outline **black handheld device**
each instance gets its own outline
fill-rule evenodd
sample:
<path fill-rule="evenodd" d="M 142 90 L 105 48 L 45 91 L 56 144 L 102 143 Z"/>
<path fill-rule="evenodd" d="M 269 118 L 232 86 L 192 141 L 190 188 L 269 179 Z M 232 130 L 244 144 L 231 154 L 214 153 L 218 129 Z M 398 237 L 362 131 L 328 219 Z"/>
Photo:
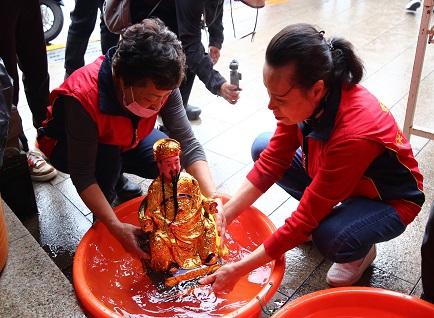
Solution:
<path fill-rule="evenodd" d="M 238 72 L 238 68 L 239 66 L 238 61 L 234 59 L 235 60 L 232 60 L 229 66 L 230 68 L 230 83 L 236 85 L 237 87 L 236 91 L 237 90 L 239 90 L 239 82 L 242 78 L 242 77 L 241 73 Z"/>

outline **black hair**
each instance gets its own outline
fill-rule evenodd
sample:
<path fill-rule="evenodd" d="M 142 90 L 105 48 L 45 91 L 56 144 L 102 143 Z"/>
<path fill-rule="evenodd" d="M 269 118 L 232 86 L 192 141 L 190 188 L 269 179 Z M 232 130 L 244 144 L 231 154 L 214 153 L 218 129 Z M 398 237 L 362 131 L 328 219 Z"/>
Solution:
<path fill-rule="evenodd" d="M 347 84 L 348 89 L 360 82 L 363 76 L 364 70 L 363 64 L 360 58 L 355 54 L 353 46 L 350 42 L 342 38 L 336 37 L 332 37 L 328 43 L 324 36 L 324 31 L 317 30 L 314 26 L 302 23 L 287 26 L 274 36 L 267 47 L 266 54 L 266 62 L 270 67 L 277 68 L 292 64 L 295 70 L 290 81 L 301 87 L 307 89 L 311 88 L 318 80 L 323 80 L 326 87 Z"/>
<path fill-rule="evenodd" d="M 149 18 L 131 26 L 126 29 L 118 43 L 112 61 L 112 65 L 116 78 L 122 77 L 126 86 L 145 86 L 150 79 L 158 89 L 170 90 L 179 87 L 183 80 L 185 75 L 186 65 L 186 58 L 181 43 L 173 32 L 169 30 L 161 20 L 157 18 Z"/>

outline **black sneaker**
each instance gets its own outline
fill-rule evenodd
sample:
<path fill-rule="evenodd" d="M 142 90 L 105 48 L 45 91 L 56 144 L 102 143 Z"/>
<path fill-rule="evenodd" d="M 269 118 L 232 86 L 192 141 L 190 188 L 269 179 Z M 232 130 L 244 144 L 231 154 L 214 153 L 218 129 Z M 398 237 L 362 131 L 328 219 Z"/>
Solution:
<path fill-rule="evenodd" d="M 421 0 L 414 0 L 410 1 L 406 6 L 405 9 L 409 12 L 416 12 L 416 11 L 421 5 Z"/>
<path fill-rule="evenodd" d="M 199 117 L 201 113 L 201 109 L 198 107 L 190 105 L 188 105 L 185 108 L 187 115 L 188 119 L 191 120 L 197 120 Z"/>

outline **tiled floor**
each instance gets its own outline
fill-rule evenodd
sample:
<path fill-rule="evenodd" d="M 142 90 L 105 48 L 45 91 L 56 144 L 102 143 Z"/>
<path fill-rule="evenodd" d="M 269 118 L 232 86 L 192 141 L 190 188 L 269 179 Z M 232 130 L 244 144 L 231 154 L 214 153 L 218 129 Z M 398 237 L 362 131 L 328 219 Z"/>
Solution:
<path fill-rule="evenodd" d="M 312 23 L 326 31 L 326 36 L 336 35 L 345 37 L 352 42 L 365 63 L 366 71 L 363 84 L 389 107 L 402 128 L 404 119 L 422 9 L 415 14 L 406 13 L 404 9 L 407 0 L 384 1 L 370 0 L 269 0 L 265 8 L 260 9 L 256 36 L 252 43 L 250 37 L 238 39 L 253 29 L 256 11 L 238 2 L 234 4 L 233 17 L 238 38 L 234 38 L 229 2 L 225 6 L 225 42 L 217 69 L 229 79 L 229 63 L 233 58 L 239 61 L 242 78 L 242 97 L 237 105 L 232 106 L 208 92 L 200 81 L 196 80 L 190 103 L 201 107 L 203 111 L 199 120 L 192 122 L 196 134 L 206 150 L 214 179 L 220 191 L 229 194 L 234 193 L 251 167 L 250 147 L 253 140 L 260 132 L 273 130 L 276 122 L 267 107 L 267 94 L 262 82 L 262 68 L 265 49 L 271 37 L 287 24 L 298 22 Z M 77 194 L 68 175 L 60 173 L 51 183 L 34 183 L 39 213 L 23 223 L 66 276 L 70 279 L 74 252 L 82 237 L 91 225 L 92 216 Z M 421 291 L 420 278 L 420 246 L 430 204 L 434 198 L 434 171 L 431 167 L 434 153 L 434 142 L 412 135 L 411 142 L 425 180 L 424 184 L 427 201 L 421 213 L 400 237 L 378 245 L 378 255 L 371 268 L 366 271 L 357 285 L 379 287 L 419 296 Z M 292 300 L 308 293 L 329 287 L 325 281 L 325 275 L 331 263 L 321 257 L 309 242 L 286 253 L 286 273 L 276 298 Z M 433 129 L 434 48 L 428 44 L 414 123 Z M 279 226 L 298 203 L 278 187 L 274 186 L 254 204 Z M 52 88 L 60 84 L 64 76 L 63 61 L 64 49 L 48 52 Z M 31 125 L 31 116 L 22 90 L 19 108 L 29 140 L 34 140 L 35 132 Z M 86 58 L 87 63 L 99 55 L 99 41 L 90 45 Z M 145 191 L 151 181 L 131 176 Z"/>

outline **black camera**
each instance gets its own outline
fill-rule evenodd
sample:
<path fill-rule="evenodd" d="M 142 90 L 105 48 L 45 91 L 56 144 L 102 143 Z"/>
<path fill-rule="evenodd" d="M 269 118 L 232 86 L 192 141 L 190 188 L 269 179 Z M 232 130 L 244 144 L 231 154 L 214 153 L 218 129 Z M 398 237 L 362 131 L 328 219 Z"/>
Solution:
<path fill-rule="evenodd" d="M 237 90 L 239 90 L 239 80 L 243 79 L 242 78 L 241 73 L 238 72 L 238 68 L 239 66 L 238 61 L 234 59 L 234 60 L 231 61 L 229 66 L 230 68 L 230 83 L 236 85 L 237 87 L 236 91 Z"/>

